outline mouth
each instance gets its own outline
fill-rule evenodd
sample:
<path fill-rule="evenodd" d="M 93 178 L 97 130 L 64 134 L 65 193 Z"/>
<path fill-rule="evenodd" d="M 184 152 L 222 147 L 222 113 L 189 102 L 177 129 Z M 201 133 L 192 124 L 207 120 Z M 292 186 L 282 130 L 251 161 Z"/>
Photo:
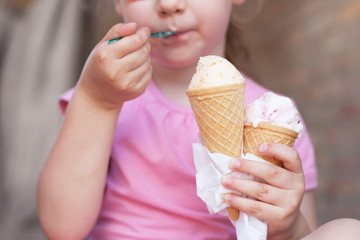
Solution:
<path fill-rule="evenodd" d="M 168 37 L 177 33 L 168 31 L 166 32 L 160 32 L 152 33 L 149 35 L 153 38 L 163 38 Z"/>
<path fill-rule="evenodd" d="M 164 37 L 168 39 L 176 38 L 178 39 L 183 38 L 189 33 L 192 31 L 190 30 L 179 30 L 181 31 L 172 32 L 172 34 L 169 34 L 171 35 Z"/>
<path fill-rule="evenodd" d="M 167 30 L 164 32 L 162 33 L 169 33 L 167 34 L 163 34 L 163 36 L 158 40 L 154 40 L 156 41 L 160 41 L 164 44 L 171 46 L 176 46 L 185 44 L 192 38 L 192 34 L 193 30 L 185 29 L 179 29 L 176 31 L 171 31 Z"/>

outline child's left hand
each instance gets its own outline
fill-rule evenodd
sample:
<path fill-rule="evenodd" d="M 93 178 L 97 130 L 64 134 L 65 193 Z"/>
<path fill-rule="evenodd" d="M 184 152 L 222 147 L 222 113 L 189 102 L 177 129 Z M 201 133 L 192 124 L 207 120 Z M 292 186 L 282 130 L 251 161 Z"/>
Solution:
<path fill-rule="evenodd" d="M 254 199 L 241 197 L 234 194 L 229 194 L 225 196 L 225 201 L 232 206 L 244 212 L 254 216 L 264 221 L 268 224 L 268 238 L 273 239 L 291 239 L 298 234 L 302 235 L 308 232 L 308 227 L 299 209 L 304 193 L 305 186 L 303 170 L 300 158 L 296 150 L 290 147 L 280 144 L 271 143 L 260 146 L 259 150 L 262 155 L 274 157 L 284 162 L 284 168 L 269 164 L 243 159 L 234 159 L 230 164 L 230 168 L 234 171 L 250 174 L 264 181 L 262 182 L 241 179 L 228 175 L 223 177 L 222 182 L 225 187 L 246 194 Z"/>

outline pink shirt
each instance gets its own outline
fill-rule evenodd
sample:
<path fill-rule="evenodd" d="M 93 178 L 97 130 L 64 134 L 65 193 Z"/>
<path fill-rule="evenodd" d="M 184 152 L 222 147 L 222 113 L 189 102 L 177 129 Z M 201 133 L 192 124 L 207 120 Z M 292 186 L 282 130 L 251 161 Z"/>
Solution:
<path fill-rule="evenodd" d="M 173 239 L 186 240 L 195 239 L 236 239 L 234 228 L 228 218 L 218 215 L 209 215 L 206 206 L 196 195 L 195 167 L 193 161 L 192 143 L 196 141 L 196 136 L 198 129 L 194 116 L 190 107 L 176 105 L 163 96 L 154 83 L 151 82 L 145 93 L 136 99 L 125 103 L 119 117 L 111 154 L 111 158 L 103 204 L 98 220 L 89 236 L 89 239 L 145 239 L 150 240 Z M 301 157 L 305 174 L 306 189 L 310 190 L 317 186 L 317 174 L 312 143 L 305 128 L 300 138 L 296 141 L 295 146 Z M 268 91 L 248 78 L 246 84 L 245 104 L 250 103 Z M 60 105 L 63 111 L 71 97 L 72 90 L 61 97 Z"/>

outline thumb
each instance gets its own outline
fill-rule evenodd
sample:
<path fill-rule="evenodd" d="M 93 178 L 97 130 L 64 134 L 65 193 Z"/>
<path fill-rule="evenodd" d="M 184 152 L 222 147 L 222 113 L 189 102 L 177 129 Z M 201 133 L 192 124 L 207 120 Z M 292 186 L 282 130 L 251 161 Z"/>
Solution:
<path fill-rule="evenodd" d="M 112 39 L 119 37 L 124 37 L 132 34 L 136 32 L 137 27 L 136 23 L 130 22 L 132 23 L 120 23 L 113 26 L 110 29 L 105 36 L 102 41 L 106 41 L 106 42 Z"/>
<path fill-rule="evenodd" d="M 259 150 L 258 148 L 260 154 L 264 156 L 271 156 L 283 162 L 284 166 L 284 168 L 296 173 L 300 173 L 303 172 L 301 160 L 297 151 L 293 148 L 289 146 L 283 144 L 277 143 L 266 143 L 261 145 L 260 144 Z"/>

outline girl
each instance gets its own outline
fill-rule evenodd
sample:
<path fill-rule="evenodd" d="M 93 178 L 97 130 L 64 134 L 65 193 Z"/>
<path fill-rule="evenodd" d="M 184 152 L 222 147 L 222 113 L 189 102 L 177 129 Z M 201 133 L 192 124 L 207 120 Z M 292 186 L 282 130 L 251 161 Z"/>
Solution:
<path fill-rule="evenodd" d="M 211 54 L 225 57 L 228 24 L 233 7 L 244 5 L 246 0 L 115 0 L 115 8 L 127 23 L 114 25 L 93 50 L 86 63 L 76 87 L 62 97 L 61 106 L 66 113 L 62 128 L 40 176 L 38 184 L 38 212 L 45 234 L 51 239 L 152 239 L 236 239 L 234 229 L 229 220 L 222 216 L 209 214 L 204 203 L 196 196 L 195 179 L 191 144 L 196 141 L 197 126 L 186 96 L 185 91 L 195 70 L 199 57 Z M 231 165 L 233 170 L 248 173 L 267 180 L 266 184 L 227 177 L 223 179 L 224 186 L 247 194 L 258 200 L 252 200 L 233 195 L 226 196 L 226 202 L 242 211 L 251 214 L 269 223 L 268 237 L 272 239 L 300 239 L 316 227 L 312 190 L 316 185 L 316 172 L 312 144 L 305 129 L 294 149 L 278 144 L 263 145 L 260 149 L 264 155 L 273 155 L 284 162 L 284 169 L 235 158 Z M 266 90 L 247 78 L 246 104 L 261 96 Z M 177 32 L 172 36 L 161 39 L 149 39 L 150 32 Z M 109 40 L 120 36 L 124 38 L 109 45 Z"/>

